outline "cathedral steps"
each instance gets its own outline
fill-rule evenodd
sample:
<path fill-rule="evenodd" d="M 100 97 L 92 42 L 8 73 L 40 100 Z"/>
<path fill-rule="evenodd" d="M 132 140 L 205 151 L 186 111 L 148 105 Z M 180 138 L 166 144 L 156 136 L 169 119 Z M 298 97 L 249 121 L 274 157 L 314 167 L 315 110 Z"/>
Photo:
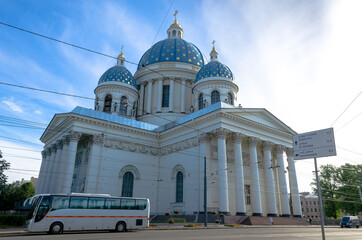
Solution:
<path fill-rule="evenodd" d="M 270 222 L 270 217 L 266 217 L 248 216 L 225 216 L 224 219 L 224 223 L 227 224 L 234 224 L 253 225 L 271 225 Z M 272 217 L 274 225 L 306 225 L 306 223 L 305 219 L 301 218 L 280 217 Z"/>

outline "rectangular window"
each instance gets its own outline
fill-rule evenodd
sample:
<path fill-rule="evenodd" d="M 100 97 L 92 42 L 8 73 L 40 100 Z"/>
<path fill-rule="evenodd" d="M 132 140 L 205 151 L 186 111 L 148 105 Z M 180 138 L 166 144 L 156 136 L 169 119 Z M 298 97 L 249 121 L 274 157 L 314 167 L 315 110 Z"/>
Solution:
<path fill-rule="evenodd" d="M 120 203 L 120 199 L 107 198 L 105 202 L 105 209 L 118 209 L 122 208 L 119 206 L 121 206 Z"/>
<path fill-rule="evenodd" d="M 245 185 L 244 189 L 245 195 L 245 199 L 246 205 L 251 205 L 251 194 L 250 185 Z"/>
<path fill-rule="evenodd" d="M 121 209 L 126 209 L 131 210 L 135 209 L 135 200 L 129 199 L 121 199 Z"/>
<path fill-rule="evenodd" d="M 315 208 L 315 212 L 317 212 L 317 208 Z"/>
<path fill-rule="evenodd" d="M 170 86 L 168 85 L 163 85 L 162 100 L 162 107 L 169 107 L 169 94 Z"/>
<path fill-rule="evenodd" d="M 251 197 L 250 196 L 246 196 L 246 205 L 251 205 Z"/>
<path fill-rule="evenodd" d="M 313 212 L 313 208 L 310 208 L 311 212 Z"/>
<path fill-rule="evenodd" d="M 52 212 L 53 210 L 64 209 L 69 208 L 69 197 L 61 196 L 53 196 L 52 205 Z"/>
<path fill-rule="evenodd" d="M 141 199 L 137 199 L 136 201 L 136 205 L 135 209 L 142 210 L 144 210 L 146 208 L 147 204 L 147 200 Z"/>
<path fill-rule="evenodd" d="M 104 208 L 105 200 L 104 198 L 89 198 L 88 205 L 88 209 L 102 209 Z"/>
<path fill-rule="evenodd" d="M 316 205 L 316 201 L 312 202 L 315 204 L 313 205 Z"/>
<path fill-rule="evenodd" d="M 88 198 L 86 197 L 71 197 L 70 200 L 70 208 L 82 209 L 86 209 L 88 204 Z"/>

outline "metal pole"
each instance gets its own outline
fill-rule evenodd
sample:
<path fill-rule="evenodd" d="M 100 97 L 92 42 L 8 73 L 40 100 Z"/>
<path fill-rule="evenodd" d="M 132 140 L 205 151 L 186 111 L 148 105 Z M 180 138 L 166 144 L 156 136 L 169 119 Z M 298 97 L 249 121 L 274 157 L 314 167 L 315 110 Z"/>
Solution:
<path fill-rule="evenodd" d="M 204 157 L 204 226 L 207 227 L 207 183 L 206 166 L 206 157 Z"/>
<path fill-rule="evenodd" d="M 325 240 L 324 222 L 324 212 L 322 206 L 321 190 L 320 185 L 318 174 L 317 160 L 315 157 L 314 160 L 315 167 L 316 179 L 318 192 L 319 206 L 321 213 L 322 213 L 320 217 L 321 221 L 321 227 L 322 235 L 322 239 Z"/>

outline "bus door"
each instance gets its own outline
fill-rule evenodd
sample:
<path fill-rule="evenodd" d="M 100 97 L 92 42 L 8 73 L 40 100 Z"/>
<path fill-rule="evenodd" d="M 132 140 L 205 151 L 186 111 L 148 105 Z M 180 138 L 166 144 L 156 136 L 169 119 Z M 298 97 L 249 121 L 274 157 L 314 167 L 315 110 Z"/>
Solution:
<path fill-rule="evenodd" d="M 34 222 L 37 226 L 36 228 L 42 231 L 47 231 L 47 229 L 45 229 L 45 222 L 46 222 L 44 218 L 49 211 L 51 206 L 51 197 L 49 196 L 43 196 L 43 197 L 39 205 L 37 212 L 35 216 Z"/>

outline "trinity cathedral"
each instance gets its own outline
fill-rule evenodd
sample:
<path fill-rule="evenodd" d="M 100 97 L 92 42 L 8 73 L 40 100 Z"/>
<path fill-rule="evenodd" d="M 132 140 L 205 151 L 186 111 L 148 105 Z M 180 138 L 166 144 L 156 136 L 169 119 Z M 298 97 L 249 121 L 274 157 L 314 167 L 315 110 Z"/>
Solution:
<path fill-rule="evenodd" d="M 134 75 L 125 67 L 125 58 L 122 52 L 117 59 L 116 65 L 108 69 L 100 78 L 94 91 L 95 97 L 94 109 L 76 107 L 70 112 L 55 115 L 40 139 L 45 145 L 42 154 L 42 161 L 36 193 L 67 193 L 71 192 L 94 193 L 103 193 L 118 196 L 149 198 L 151 203 L 151 214 L 163 214 L 169 211 L 179 210 L 183 214 L 189 215 L 204 211 L 204 161 L 206 161 L 207 211 L 214 211 L 225 214 L 259 216 L 289 216 L 302 217 L 296 173 L 292 151 L 292 136 L 295 132 L 264 108 L 245 108 L 236 105 L 238 87 L 235 82 L 235 77 L 230 69 L 218 60 L 218 53 L 214 46 L 210 53 L 209 63 L 197 46 L 183 39 L 184 32 L 174 16 L 175 20 L 167 31 L 167 38 L 151 46 L 140 59 L 137 70 Z M 287 173 L 290 193 L 287 187 Z"/>

